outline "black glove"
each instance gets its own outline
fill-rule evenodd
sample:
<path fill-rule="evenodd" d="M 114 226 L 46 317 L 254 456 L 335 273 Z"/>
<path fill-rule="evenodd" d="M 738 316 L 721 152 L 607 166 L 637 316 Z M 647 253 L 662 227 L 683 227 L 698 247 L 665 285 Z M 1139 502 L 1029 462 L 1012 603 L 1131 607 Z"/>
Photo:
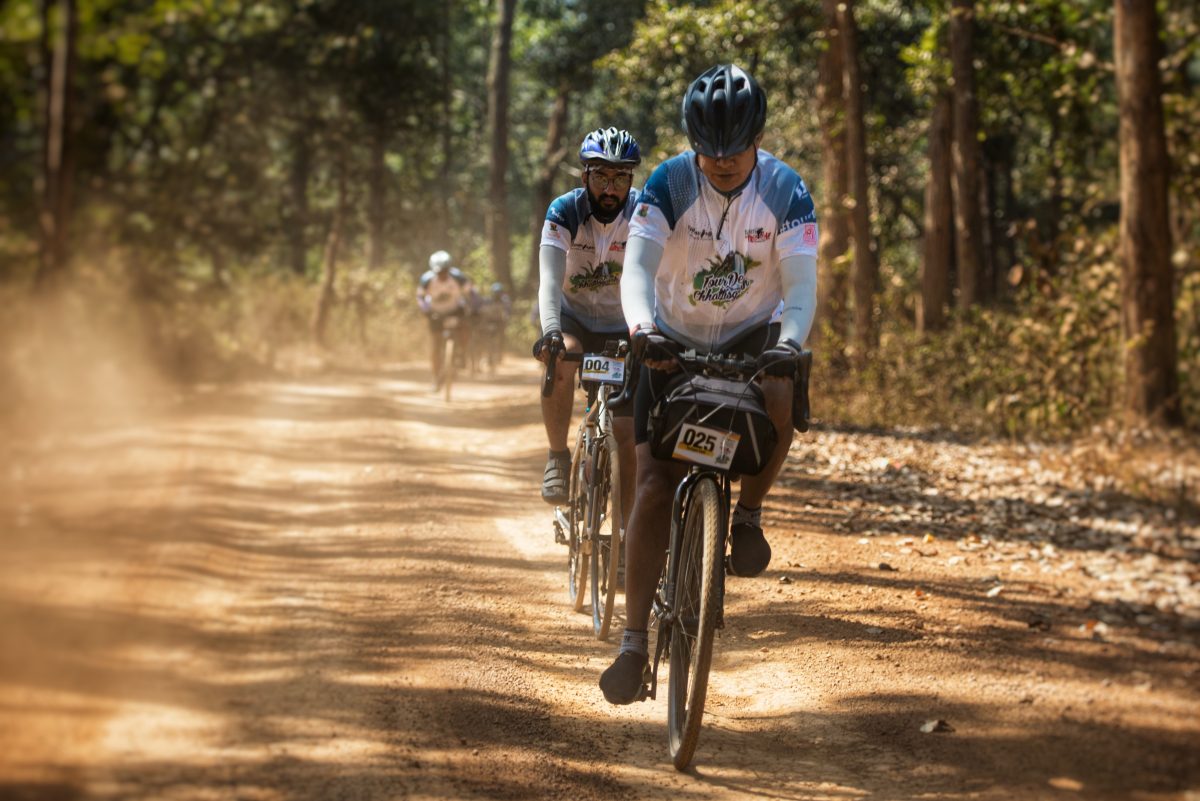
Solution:
<path fill-rule="evenodd" d="M 788 340 L 784 340 L 757 356 L 756 365 L 761 374 L 776 377 L 794 379 L 796 374 L 796 360 L 799 355 L 800 349 Z"/>
<path fill-rule="evenodd" d="M 678 344 L 652 329 L 640 329 L 635 331 L 632 338 L 631 349 L 638 356 L 641 361 L 672 361 L 680 354 L 680 348 Z"/>
<path fill-rule="evenodd" d="M 533 343 L 532 353 L 535 358 L 540 358 L 543 349 L 549 348 L 552 356 L 557 354 L 565 350 L 564 340 L 560 331 L 556 330 L 552 330 L 544 334 Z"/>

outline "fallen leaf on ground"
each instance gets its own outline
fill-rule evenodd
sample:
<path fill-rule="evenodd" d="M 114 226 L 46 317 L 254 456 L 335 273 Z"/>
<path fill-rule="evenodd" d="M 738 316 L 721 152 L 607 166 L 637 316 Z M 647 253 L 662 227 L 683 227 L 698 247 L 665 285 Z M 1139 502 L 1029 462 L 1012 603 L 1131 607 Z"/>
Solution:
<path fill-rule="evenodd" d="M 1004 585 L 998 585 L 993 587 L 986 592 L 986 597 L 990 598 L 994 598 L 1000 595 L 1004 588 Z"/>

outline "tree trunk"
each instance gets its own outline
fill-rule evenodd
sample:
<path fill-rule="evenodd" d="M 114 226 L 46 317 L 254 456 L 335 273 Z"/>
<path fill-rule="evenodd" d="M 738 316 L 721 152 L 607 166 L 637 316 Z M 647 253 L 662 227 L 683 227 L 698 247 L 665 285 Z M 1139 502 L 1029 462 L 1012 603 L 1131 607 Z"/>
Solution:
<path fill-rule="evenodd" d="M 508 115 L 510 58 L 515 0 L 499 0 L 499 15 L 494 34 L 488 74 L 488 128 L 490 139 L 489 207 L 485 215 L 492 270 L 495 280 L 508 287 L 512 287 L 511 262 L 511 233 L 509 229 L 509 216 L 507 190 L 508 146 Z"/>
<path fill-rule="evenodd" d="M 56 284 L 66 268 L 69 257 L 68 238 L 74 187 L 74 144 L 73 139 L 75 48 L 78 24 L 75 0 L 60 0 L 56 32 L 50 45 L 51 3 L 45 0 L 41 9 L 43 32 L 43 56 L 45 63 L 43 150 L 39 220 L 39 263 L 35 278 L 35 285 L 39 291 L 47 291 Z"/>
<path fill-rule="evenodd" d="M 370 144 L 370 161 L 368 183 L 369 196 L 367 203 L 368 229 L 367 258 L 368 269 L 375 270 L 382 268 L 385 258 L 385 238 L 384 234 L 387 179 L 387 172 L 385 163 L 386 147 L 386 130 L 383 124 L 379 123 L 372 126 L 372 138 Z"/>
<path fill-rule="evenodd" d="M 439 56 L 441 63 L 442 97 L 441 152 L 442 156 L 439 199 L 440 213 L 437 225 L 438 243 L 445 242 L 449 239 L 451 210 L 451 199 L 453 195 L 452 175 L 453 149 L 453 101 L 454 83 L 452 66 L 450 62 L 450 48 L 453 30 L 452 19 L 453 0 L 443 0 L 443 29 L 441 39 Z"/>
<path fill-rule="evenodd" d="M 335 298 L 335 285 L 337 274 L 337 266 L 347 208 L 347 172 L 344 151 L 339 155 L 337 200 L 324 248 L 322 263 L 322 283 L 313 319 L 312 329 L 314 342 L 321 347 L 325 346 L 328 322 Z"/>
<path fill-rule="evenodd" d="M 849 181 L 846 154 L 844 55 L 838 24 L 838 0 L 822 0 L 826 41 L 819 62 L 818 103 L 822 131 L 824 200 L 820 215 L 821 228 L 819 262 L 821 267 L 817 313 L 818 319 L 810 339 L 815 343 L 820 341 L 823 328 L 827 326 L 840 342 L 845 342 L 848 331 L 847 318 L 847 268 L 845 256 L 849 246 L 847 199 L 849 192 Z"/>
<path fill-rule="evenodd" d="M 950 290 L 949 282 L 950 266 L 953 253 L 953 215 L 951 178 L 952 164 L 951 153 L 953 101 L 948 89 L 940 89 L 935 99 L 928 137 L 929 174 L 925 194 L 923 258 L 921 268 L 921 295 L 917 310 L 917 329 L 922 333 L 940 330 L 945 326 Z"/>
<path fill-rule="evenodd" d="M 531 227 L 532 241 L 528 272 L 521 291 L 522 296 L 532 295 L 539 282 L 539 243 L 547 209 L 554 198 L 554 181 L 560 164 L 567 155 L 567 149 L 562 145 L 568 116 L 570 89 L 570 82 L 563 77 L 559 83 L 554 105 L 548 125 L 545 156 L 535 182 Z"/>
<path fill-rule="evenodd" d="M 878 268 L 870 230 L 870 210 L 863 94 L 857 47 L 857 34 L 853 0 L 843 0 L 839 5 L 838 22 L 843 48 L 844 69 L 847 169 L 853 207 L 850 216 L 851 235 L 854 241 L 853 281 L 854 299 L 854 345 L 856 361 L 861 364 L 875 343 L 874 312 L 875 293 L 878 281 Z"/>
<path fill-rule="evenodd" d="M 309 209 L 307 193 L 311 166 L 311 155 L 307 121 L 298 120 L 291 136 L 291 158 L 289 179 L 290 197 L 288 212 L 285 217 L 285 225 L 292 270 L 296 275 L 304 275 L 307 270 L 307 230 L 309 218 Z"/>
<path fill-rule="evenodd" d="M 953 181 L 958 290 L 957 306 L 964 310 L 979 302 L 982 265 L 982 216 L 980 208 L 980 162 L 972 44 L 974 20 L 974 0 L 953 0 L 950 24 L 950 45 L 954 103 L 953 124 Z"/>
<path fill-rule="evenodd" d="M 1120 179 L 1121 193 L 1120 234 L 1123 354 L 1126 414 L 1133 422 L 1172 425 L 1183 424 L 1177 371 L 1168 197 L 1169 161 L 1166 147 L 1159 59 L 1162 51 L 1156 5 L 1145 0 L 1115 0 L 1114 44 L 1120 117 Z"/>

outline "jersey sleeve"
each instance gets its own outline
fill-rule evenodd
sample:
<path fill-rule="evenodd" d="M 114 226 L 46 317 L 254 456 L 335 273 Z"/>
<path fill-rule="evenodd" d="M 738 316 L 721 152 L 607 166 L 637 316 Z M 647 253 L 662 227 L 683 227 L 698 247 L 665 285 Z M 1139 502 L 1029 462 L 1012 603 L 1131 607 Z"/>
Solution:
<path fill-rule="evenodd" d="M 541 245 L 554 247 L 565 252 L 569 252 L 579 226 L 579 217 L 574 198 L 573 193 L 569 193 L 554 200 L 548 208 L 542 231 Z"/>
<path fill-rule="evenodd" d="M 780 220 L 776 245 L 779 257 L 784 258 L 795 255 L 806 255 L 817 256 L 818 248 L 818 228 L 814 202 L 803 180 L 798 179 L 789 200 L 786 211 Z"/>
<path fill-rule="evenodd" d="M 661 164 L 652 172 L 640 194 L 630 222 L 629 236 L 648 239 L 663 247 L 677 223 L 669 182 L 670 161 Z"/>

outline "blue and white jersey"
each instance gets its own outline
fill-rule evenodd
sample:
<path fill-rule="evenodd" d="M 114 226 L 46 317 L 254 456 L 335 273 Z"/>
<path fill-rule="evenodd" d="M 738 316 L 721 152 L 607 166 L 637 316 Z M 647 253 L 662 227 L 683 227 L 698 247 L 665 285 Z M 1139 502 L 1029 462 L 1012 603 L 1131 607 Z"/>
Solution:
<path fill-rule="evenodd" d="M 559 197 L 550 204 L 543 227 L 541 245 L 554 247 L 566 252 L 566 269 L 562 290 L 563 309 L 589 330 L 599 332 L 625 331 L 625 322 L 621 305 L 619 284 L 624 262 L 625 251 L 631 216 L 638 202 L 638 192 L 631 188 L 625 205 L 620 214 L 610 223 L 602 223 L 592 215 L 586 189 L 579 187 Z"/>
<path fill-rule="evenodd" d="M 440 314 L 447 314 L 466 307 L 468 300 L 468 277 L 456 267 L 450 267 L 445 278 L 439 278 L 433 270 L 427 270 L 421 277 L 418 284 L 418 296 L 424 310 Z"/>
<path fill-rule="evenodd" d="M 668 336 L 703 352 L 716 352 L 747 331 L 767 323 L 783 300 L 779 262 L 792 255 L 817 255 L 818 231 L 814 203 L 804 181 L 793 169 L 761 149 L 748 183 L 730 197 L 716 190 L 701 173 L 692 150 L 661 163 L 648 178 L 631 222 L 629 235 L 651 240 L 664 248 L 655 282 L 655 325 Z"/>

